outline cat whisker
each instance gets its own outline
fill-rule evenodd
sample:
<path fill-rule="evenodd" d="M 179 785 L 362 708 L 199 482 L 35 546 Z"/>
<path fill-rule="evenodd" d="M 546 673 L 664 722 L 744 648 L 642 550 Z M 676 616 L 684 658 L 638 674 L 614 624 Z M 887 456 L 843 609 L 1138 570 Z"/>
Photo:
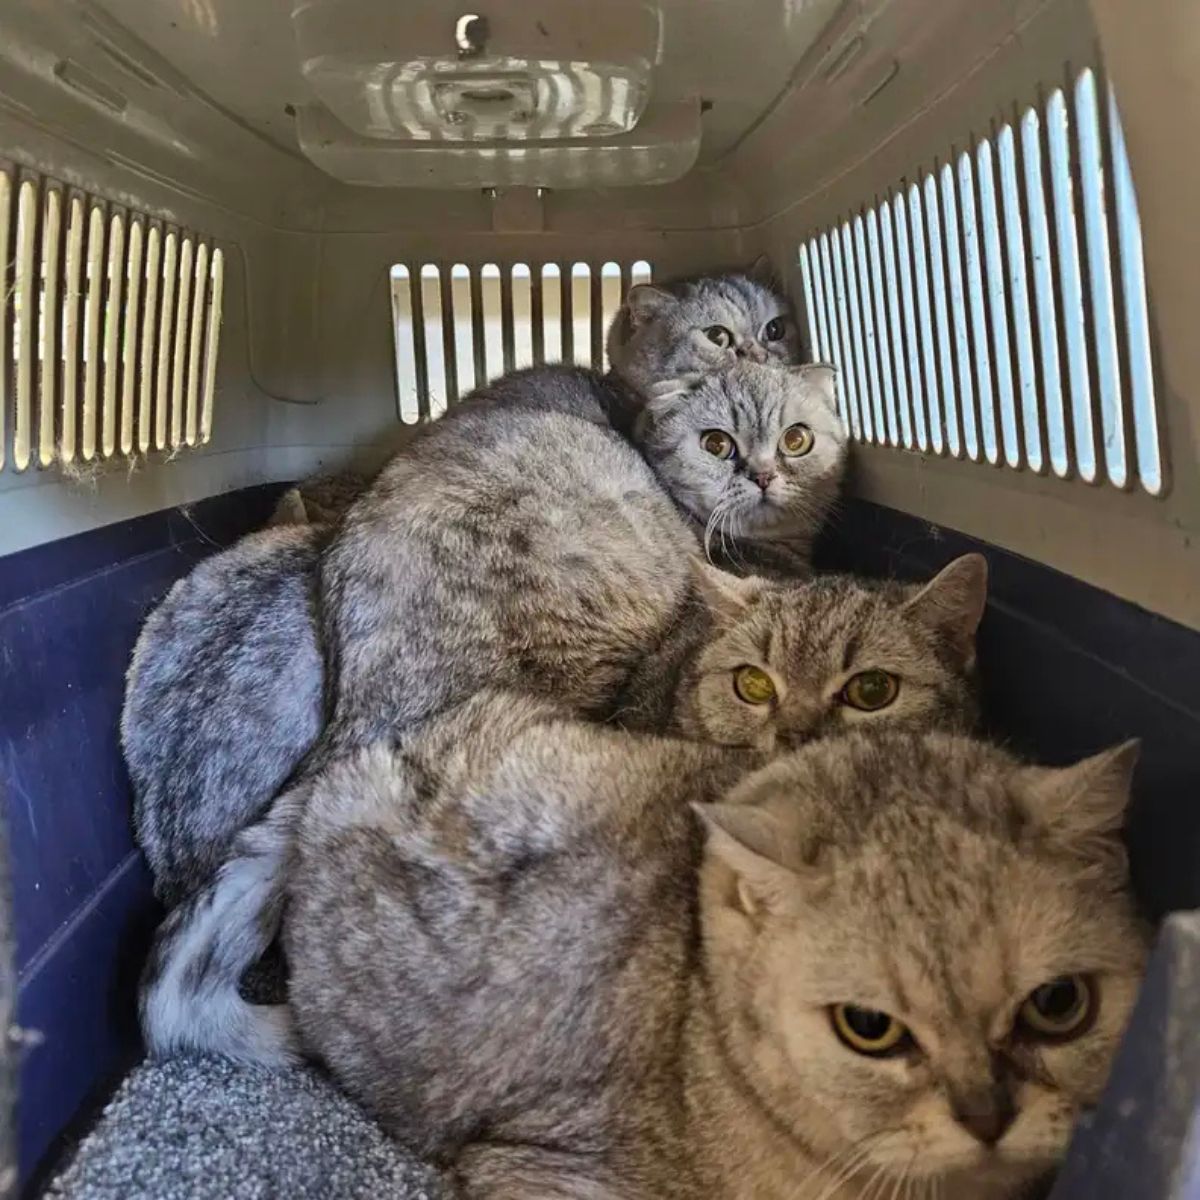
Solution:
<path fill-rule="evenodd" d="M 881 1195 L 888 1182 L 888 1164 L 880 1164 L 866 1182 L 858 1200 L 866 1200 L 870 1197 Z M 880 1186 L 877 1194 L 876 1190 L 876 1184 Z"/>
<path fill-rule="evenodd" d="M 868 1164 L 871 1152 L 878 1139 L 869 1137 L 853 1144 L 837 1154 L 814 1173 L 818 1175 L 833 1172 L 833 1178 L 813 1200 L 828 1200 Z"/>

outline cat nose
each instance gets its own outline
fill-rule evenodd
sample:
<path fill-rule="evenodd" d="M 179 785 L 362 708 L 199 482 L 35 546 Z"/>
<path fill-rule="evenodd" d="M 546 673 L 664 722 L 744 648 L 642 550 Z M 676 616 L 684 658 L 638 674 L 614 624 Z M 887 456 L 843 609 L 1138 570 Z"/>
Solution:
<path fill-rule="evenodd" d="M 951 1109 L 956 1120 L 982 1144 L 991 1147 L 999 1141 L 1015 1120 L 1017 1113 L 1010 1090 L 1000 1082 L 989 1086 L 973 1090 L 951 1097 Z"/>
<path fill-rule="evenodd" d="M 772 469 L 766 469 L 753 472 L 752 477 L 762 492 L 766 492 L 771 483 L 776 476 L 776 472 Z"/>
<path fill-rule="evenodd" d="M 752 361 L 762 363 L 767 361 L 767 350 L 757 342 L 751 341 L 742 344 L 738 349 L 738 356 L 748 358 Z"/>

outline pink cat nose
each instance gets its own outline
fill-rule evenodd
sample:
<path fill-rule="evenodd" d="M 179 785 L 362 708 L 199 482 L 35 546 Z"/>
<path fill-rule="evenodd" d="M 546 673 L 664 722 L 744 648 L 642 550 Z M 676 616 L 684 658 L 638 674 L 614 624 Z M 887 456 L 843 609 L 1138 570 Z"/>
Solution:
<path fill-rule="evenodd" d="M 951 1106 L 954 1116 L 962 1126 L 984 1145 L 991 1146 L 996 1144 L 1012 1124 L 1017 1114 L 1013 1100 L 1007 1089 L 1000 1084 L 951 1098 Z"/>
<path fill-rule="evenodd" d="M 760 363 L 766 362 L 768 356 L 765 347 L 754 341 L 750 341 L 742 344 L 738 349 L 739 356 L 748 358 L 752 361 Z"/>
<path fill-rule="evenodd" d="M 776 474 L 775 470 L 761 470 L 753 473 L 752 477 L 760 489 L 764 492 L 768 489 Z"/>

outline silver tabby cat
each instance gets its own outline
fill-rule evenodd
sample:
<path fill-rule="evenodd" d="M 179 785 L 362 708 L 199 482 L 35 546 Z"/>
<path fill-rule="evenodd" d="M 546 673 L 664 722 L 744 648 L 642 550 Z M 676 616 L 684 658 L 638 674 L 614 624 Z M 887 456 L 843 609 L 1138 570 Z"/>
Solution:
<path fill-rule="evenodd" d="M 1080 1110 L 1096 1103 L 1141 976 L 1147 939 L 1130 899 L 1119 835 L 1137 745 L 1126 745 L 1061 770 L 1024 765 L 998 749 L 957 735 L 884 731 L 824 739 L 755 771 L 746 753 L 615 733 L 574 722 L 520 696 L 482 695 L 395 747 L 379 744 L 341 761 L 315 786 L 301 824 L 285 928 L 292 1008 L 305 1044 L 394 1136 L 450 1169 L 467 1200 L 848 1200 L 894 1195 L 951 1200 L 1016 1200 L 1056 1164 Z M 709 831 L 703 852 L 689 801 Z"/>
<path fill-rule="evenodd" d="M 612 371 L 644 399 L 652 400 L 680 386 L 689 387 L 701 382 L 709 373 L 729 366 L 740 359 L 781 365 L 799 362 L 800 348 L 797 327 L 791 307 L 770 276 L 767 260 L 761 258 L 746 272 L 632 286 L 610 328 L 606 343 Z"/>
<path fill-rule="evenodd" d="M 127 683 L 121 735 L 135 795 L 135 824 L 162 899 L 170 905 L 199 885 L 226 854 L 231 837 L 261 812 L 311 745 L 321 725 L 323 676 L 313 611 L 318 551 L 328 532 L 285 527 L 260 534 L 210 560 L 174 587 L 140 635 Z M 631 570 L 620 582 L 636 605 L 639 586 L 651 587 L 651 607 L 679 594 L 679 575 L 660 584 L 653 569 L 639 574 L 635 559 L 663 536 L 662 554 L 692 540 L 666 494 L 630 447 L 606 426 L 624 388 L 574 368 L 544 368 L 503 377 L 449 414 L 438 425 L 449 432 L 418 441 L 394 461 L 429 453 L 484 505 L 489 495 L 524 494 L 536 509 L 539 489 L 565 488 L 558 509 L 564 534 L 553 560 L 539 551 L 537 513 L 522 532 L 523 513 L 510 512 L 506 541 L 496 542 L 486 521 L 468 535 L 456 524 L 443 531 L 441 508 L 413 501 L 437 539 L 446 533 L 446 578 L 453 581 L 457 539 L 474 535 L 495 563 L 511 563 L 511 573 L 492 582 L 497 617 L 507 609 L 506 588 L 519 577 L 527 603 L 544 595 L 545 581 L 570 568 L 575 551 L 564 544 L 583 530 L 613 531 L 605 546 L 607 571 L 616 571 L 627 553 Z M 834 411 L 832 372 L 819 366 L 768 370 L 748 363 L 704 382 L 690 433 L 682 431 L 687 418 L 672 416 L 677 436 L 659 439 L 647 460 L 699 529 L 712 506 L 722 514 L 752 506 L 761 515 L 741 518 L 737 529 L 801 547 L 835 493 L 844 462 L 845 438 Z M 777 477 L 765 488 L 748 483 L 747 470 L 730 459 L 719 463 L 720 480 L 695 468 L 718 460 L 700 447 L 713 420 L 722 422 L 756 465 L 773 455 Z M 504 487 L 491 475 L 505 455 L 492 447 L 519 440 L 531 422 L 547 422 L 554 413 L 588 433 L 583 443 L 530 439 Z M 452 663 L 417 683 L 414 694 L 434 704 L 459 667 Z M 596 622 L 613 584 L 595 581 L 596 588 L 585 623 L 564 627 L 564 639 Z M 427 564 L 412 603 L 427 607 L 443 572 Z M 639 529 L 633 495 L 659 515 Z M 623 465 L 611 481 L 595 477 L 616 455 Z M 490 598 L 481 596 L 477 614 L 463 619 L 487 624 Z M 444 635 L 421 629 L 420 645 Z M 685 491 L 689 471 L 697 475 L 696 489 Z M 637 482 L 621 484 L 628 468 Z M 607 515 L 625 506 L 625 518 Z"/>
<path fill-rule="evenodd" d="M 501 686 L 555 699 L 574 712 L 600 721 L 626 708 L 654 727 L 672 724 L 693 736 L 754 746 L 796 741 L 842 720 L 964 723 L 971 718 L 974 633 L 984 605 L 985 569 L 977 555 L 954 565 L 922 591 L 877 589 L 844 581 L 836 588 L 771 585 L 700 573 L 719 584 L 697 592 L 696 535 L 638 453 L 611 428 L 596 401 L 593 375 L 563 370 L 554 393 L 542 397 L 512 376 L 492 386 L 491 399 L 461 406 L 423 430 L 349 510 L 320 567 L 328 724 L 305 767 L 308 777 L 332 756 L 411 729 L 484 687 Z M 284 803 L 279 827 L 248 831 L 215 881 L 166 920 L 147 970 L 143 1012 L 148 1044 L 159 1053 L 184 1048 L 218 1050 L 250 1060 L 275 1061 L 293 1052 L 274 1015 L 256 1012 L 237 999 L 236 981 L 270 942 L 289 832 Z M 637 671 L 661 652 L 665 671 L 695 662 L 674 692 L 629 689 Z M 726 373 L 733 380 L 804 378 L 757 365 Z M 816 660 L 803 650 L 806 635 L 823 639 Z M 695 630 L 679 653 L 679 630 Z"/>

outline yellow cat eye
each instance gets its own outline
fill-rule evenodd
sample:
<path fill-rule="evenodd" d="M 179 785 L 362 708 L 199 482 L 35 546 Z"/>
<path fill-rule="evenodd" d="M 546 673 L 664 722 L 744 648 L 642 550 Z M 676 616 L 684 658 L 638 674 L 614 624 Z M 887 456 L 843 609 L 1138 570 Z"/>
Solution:
<path fill-rule="evenodd" d="M 736 447 L 732 437 L 723 431 L 715 429 L 711 429 L 701 432 L 700 444 L 706 452 L 720 459 L 728 459 L 734 456 Z"/>
<path fill-rule="evenodd" d="M 716 345 L 721 348 L 727 348 L 733 345 L 733 335 L 726 327 L 719 325 L 714 325 L 704 329 L 704 333 L 707 338 Z"/>
<path fill-rule="evenodd" d="M 901 1052 L 911 1044 L 912 1039 L 907 1027 L 889 1015 L 880 1011 L 847 1004 L 835 1004 L 829 1010 L 834 1031 L 843 1043 L 856 1052 L 867 1056 L 880 1057 Z"/>
<path fill-rule="evenodd" d="M 858 710 L 869 712 L 878 711 L 892 704 L 899 693 L 900 681 L 898 677 L 880 669 L 872 669 L 855 675 L 845 684 L 840 694 L 840 698 L 843 703 Z"/>
<path fill-rule="evenodd" d="M 1018 1025 L 1027 1033 L 1042 1040 L 1065 1040 L 1079 1035 L 1089 1027 L 1095 1011 L 1095 987 L 1082 974 L 1058 977 L 1042 985 L 1029 994 L 1018 1013 Z"/>
<path fill-rule="evenodd" d="M 736 670 L 734 676 L 734 689 L 739 698 L 750 705 L 763 705 L 771 702 L 776 697 L 776 688 L 771 676 L 761 668 L 751 665 L 743 665 Z"/>
<path fill-rule="evenodd" d="M 779 446 L 781 451 L 785 456 L 798 457 L 805 455 L 812 449 L 815 438 L 810 428 L 803 424 L 797 423 L 787 428 L 780 437 Z"/>

